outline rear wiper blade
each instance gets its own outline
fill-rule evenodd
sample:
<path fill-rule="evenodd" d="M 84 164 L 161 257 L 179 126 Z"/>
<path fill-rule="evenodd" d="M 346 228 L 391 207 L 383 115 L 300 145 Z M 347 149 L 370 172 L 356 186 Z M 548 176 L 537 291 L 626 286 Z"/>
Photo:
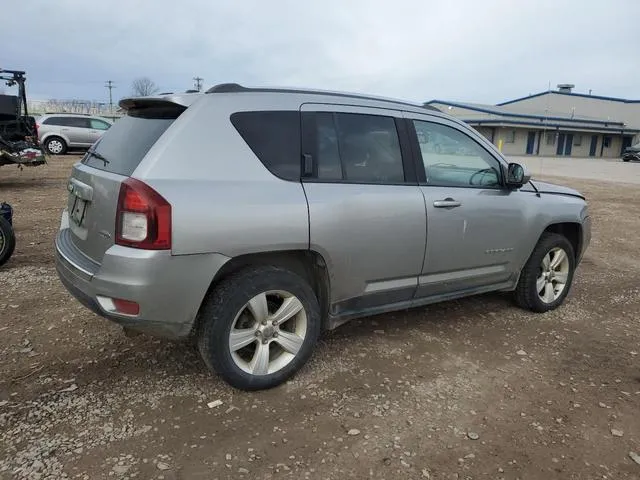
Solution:
<path fill-rule="evenodd" d="M 96 158 L 103 161 L 105 167 L 111 162 L 105 157 L 101 154 L 95 151 L 96 150 L 89 149 L 88 151 L 87 149 L 87 154 Z"/>

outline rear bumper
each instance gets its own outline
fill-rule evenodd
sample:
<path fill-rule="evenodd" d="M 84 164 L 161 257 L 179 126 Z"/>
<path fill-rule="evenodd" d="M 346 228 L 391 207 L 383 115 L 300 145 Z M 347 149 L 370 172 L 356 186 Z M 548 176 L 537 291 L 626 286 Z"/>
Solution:
<path fill-rule="evenodd" d="M 70 239 L 71 232 L 67 229 L 61 229 L 55 240 L 56 268 L 61 281 L 70 293 L 81 303 L 95 313 L 125 327 L 160 337 L 178 339 L 189 335 L 201 304 L 216 273 L 229 258 L 221 255 L 211 254 L 172 256 L 169 251 L 155 251 L 141 250 L 114 245 L 106 251 L 101 265 L 87 260 L 77 249 Z M 134 316 L 121 314 L 107 310 L 109 304 L 105 299 L 116 298 L 137 302 L 140 307 L 139 314 Z"/>

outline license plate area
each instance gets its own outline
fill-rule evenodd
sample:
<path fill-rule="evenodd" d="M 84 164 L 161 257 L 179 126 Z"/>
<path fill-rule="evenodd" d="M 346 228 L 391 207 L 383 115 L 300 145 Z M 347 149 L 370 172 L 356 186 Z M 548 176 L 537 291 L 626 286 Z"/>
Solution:
<path fill-rule="evenodd" d="M 81 226 L 85 216 L 87 206 L 87 202 L 79 197 L 74 195 L 72 207 L 69 213 L 70 220 L 78 226 Z"/>

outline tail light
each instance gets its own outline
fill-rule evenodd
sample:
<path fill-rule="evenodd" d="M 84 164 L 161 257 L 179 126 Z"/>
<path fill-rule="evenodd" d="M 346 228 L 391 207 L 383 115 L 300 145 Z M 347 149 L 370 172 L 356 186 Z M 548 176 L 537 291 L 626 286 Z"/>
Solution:
<path fill-rule="evenodd" d="M 171 249 L 171 206 L 163 197 L 150 187 L 141 181 L 129 178 L 121 184 L 116 215 L 116 244 L 136 248 L 154 250 L 166 250 Z"/>

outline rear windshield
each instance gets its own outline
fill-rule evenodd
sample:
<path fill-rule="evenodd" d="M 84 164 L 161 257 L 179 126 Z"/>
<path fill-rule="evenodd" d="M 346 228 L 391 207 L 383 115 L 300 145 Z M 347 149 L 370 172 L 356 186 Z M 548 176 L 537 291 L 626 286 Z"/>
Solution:
<path fill-rule="evenodd" d="M 133 109 L 129 111 L 127 115 L 117 120 L 89 150 L 83 159 L 82 163 L 101 170 L 127 176 L 131 175 L 147 153 L 159 138 L 186 108 L 176 105 L 175 107 L 165 108 L 155 108 Z M 92 151 L 98 153 L 99 157 L 91 154 Z"/>

